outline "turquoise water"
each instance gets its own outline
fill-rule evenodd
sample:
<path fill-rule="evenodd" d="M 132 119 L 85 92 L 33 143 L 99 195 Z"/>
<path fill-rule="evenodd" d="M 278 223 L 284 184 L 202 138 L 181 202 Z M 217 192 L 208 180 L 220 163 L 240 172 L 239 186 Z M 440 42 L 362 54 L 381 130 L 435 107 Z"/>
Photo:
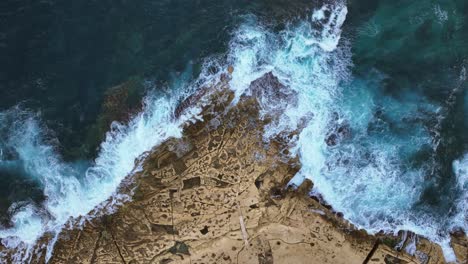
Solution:
<path fill-rule="evenodd" d="M 416 134 L 419 143 L 405 142 L 406 148 L 413 149 L 406 161 L 408 167 L 423 168 L 425 185 L 415 209 L 438 214 L 442 217 L 446 217 L 452 213 L 459 194 L 454 186 L 456 182 L 452 164 L 454 160 L 461 159 L 468 148 L 466 103 L 467 89 L 466 73 L 468 46 L 464 44 L 468 36 L 468 22 L 466 17 L 468 5 L 465 1 L 375 1 L 356 11 L 365 15 L 356 21 L 352 31 L 354 68 L 357 82 L 366 82 L 366 89 L 372 89 L 374 100 L 380 101 L 374 108 L 382 112 L 378 131 L 372 131 L 376 136 L 397 135 L 402 139 L 409 134 Z M 386 102 L 375 97 L 388 98 Z M 351 91 L 360 89 L 353 86 Z M 352 10 L 349 18 L 353 18 Z M 428 140 L 420 140 L 427 136 Z"/>
<path fill-rule="evenodd" d="M 284 100 L 271 105 L 263 105 L 263 113 L 278 115 L 276 121 L 269 124 L 264 136 L 266 143 L 271 137 L 302 127 L 302 132 L 291 141 L 291 153 L 299 155 L 303 168 L 292 182 L 298 184 L 304 177 L 314 181 L 314 195 L 318 195 L 353 223 L 371 232 L 409 230 L 429 238 L 443 246 L 447 259 L 453 258 L 447 239 L 450 232 L 457 229 L 467 230 L 468 168 L 468 90 L 467 78 L 468 40 L 468 3 L 464 1 L 326 1 L 193 1 L 80 1 L 72 2 L 46 1 L 8 1 L 0 3 L 0 59 L 5 62 L 0 67 L 0 213 L 3 226 L 0 230 L 3 245 L 25 249 L 17 260 L 28 258 L 27 250 L 44 231 L 55 233 L 70 219 L 83 215 L 112 196 L 111 204 L 117 205 L 129 198 L 113 193 L 121 180 L 134 169 L 134 159 L 169 137 L 180 137 L 182 124 L 192 119 L 199 110 L 195 107 L 176 120 L 172 114 L 177 103 L 201 85 L 216 81 L 228 65 L 235 65 L 231 87 L 238 97 L 249 91 L 249 83 L 270 71 L 299 98 L 294 105 Z M 114 124 L 106 136 L 96 130 L 106 92 L 112 87 L 130 79 L 137 83 L 131 93 L 134 107 L 143 99 L 143 108 L 125 123 Z"/>
<path fill-rule="evenodd" d="M 231 83 L 238 96 L 247 91 L 249 83 L 271 70 L 286 86 L 298 93 L 297 104 L 291 104 L 286 101 L 276 102 L 274 106 L 263 106 L 263 112 L 281 111 L 278 120 L 268 126 L 265 135 L 266 141 L 286 131 L 293 131 L 307 122 L 300 135 L 291 141 L 291 150 L 301 158 L 302 169 L 290 183 L 298 185 L 306 177 L 314 182 L 314 192 L 357 226 L 373 233 L 383 231 L 396 234 L 400 230 L 409 230 L 429 238 L 442 246 L 447 260 L 453 260 L 454 256 L 449 244 L 449 232 L 467 229 L 467 132 L 466 97 L 467 92 L 466 47 L 461 45 L 467 34 L 465 11 L 467 5 L 461 2 L 447 6 L 429 1 L 376 1 L 369 3 L 350 1 L 347 6 L 338 1 L 332 5 L 316 8 L 310 17 L 291 25 L 279 33 L 257 21 L 247 23 L 239 29 L 233 42 L 232 62 L 237 70 Z M 415 249 L 411 246 L 406 250 L 413 254 Z"/>

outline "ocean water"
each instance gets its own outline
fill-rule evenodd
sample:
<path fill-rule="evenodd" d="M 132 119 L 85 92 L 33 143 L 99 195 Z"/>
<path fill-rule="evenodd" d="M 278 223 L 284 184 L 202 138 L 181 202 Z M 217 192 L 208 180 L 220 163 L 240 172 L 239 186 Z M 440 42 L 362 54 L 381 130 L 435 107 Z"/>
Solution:
<path fill-rule="evenodd" d="M 441 245 L 447 261 L 455 259 L 449 244 L 450 231 L 467 230 L 468 168 L 468 86 L 467 82 L 468 36 L 468 4 L 464 1 L 309 1 L 140 1 L 136 3 L 125 1 L 82 1 L 66 4 L 53 1 L 10 1 L 0 4 L 0 57 L 5 63 L 0 66 L 0 185 L 1 244 L 19 249 L 16 262 L 29 262 L 34 256 L 33 248 L 38 238 L 46 232 L 56 235 L 66 224 L 100 206 L 108 212 L 129 198 L 114 193 L 121 181 L 139 167 L 134 163 L 142 154 L 170 137 L 180 137 L 184 123 L 198 119 L 199 108 L 192 107 L 177 119 L 173 114 L 178 102 L 204 85 L 214 83 L 229 64 L 235 68 L 230 85 L 238 98 L 249 91 L 250 82 L 270 72 L 296 97 L 294 103 L 285 99 L 272 106 L 267 94 L 260 98 L 262 115 L 277 115 L 264 132 L 264 141 L 299 129 L 299 135 L 290 140 L 290 154 L 299 156 L 303 168 L 290 183 L 298 185 L 306 177 L 314 182 L 313 192 L 355 225 L 371 233 L 407 230 L 426 237 Z M 87 139 L 98 116 L 106 89 L 130 78 L 137 78 L 143 88 L 136 93 L 143 102 L 142 110 L 125 123 L 113 122 L 97 150 Z M 53 240 L 48 244 L 47 258 L 52 254 Z"/>

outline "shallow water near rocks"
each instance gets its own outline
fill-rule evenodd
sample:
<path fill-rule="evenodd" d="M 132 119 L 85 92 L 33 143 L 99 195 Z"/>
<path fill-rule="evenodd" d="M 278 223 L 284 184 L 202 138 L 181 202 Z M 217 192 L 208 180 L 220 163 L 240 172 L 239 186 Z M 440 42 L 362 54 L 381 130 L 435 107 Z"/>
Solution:
<path fill-rule="evenodd" d="M 123 178 L 134 169 L 134 159 L 170 137 L 180 137 L 182 123 L 197 117 L 198 109 L 190 109 L 177 120 L 173 115 L 178 103 L 190 93 L 217 80 L 220 73 L 232 65 L 234 69 L 230 85 L 238 98 L 249 90 L 250 83 L 270 72 L 296 98 L 295 103 L 285 99 L 283 106 L 268 107 L 268 94 L 262 94 L 263 116 L 277 108 L 282 110 L 276 121 L 266 127 L 264 140 L 301 127 L 301 133 L 291 141 L 291 152 L 300 156 L 302 169 L 292 182 L 297 184 L 304 178 L 312 179 L 316 191 L 332 206 L 354 224 L 371 232 L 409 230 L 429 238 L 443 246 L 448 260 L 454 259 L 448 244 L 449 232 L 459 229 L 467 230 L 468 168 L 468 142 L 466 130 L 468 123 L 467 61 L 468 49 L 464 44 L 468 39 L 468 5 L 463 1 L 440 3 L 436 1 L 336 1 L 310 3 L 278 1 L 199 2 L 142 2 L 131 5 L 125 1 L 92 3 L 85 1 L 69 4 L 50 2 L 38 4 L 24 1 L 1 4 L 1 17 L 10 27 L 0 27 L 0 57 L 9 62 L 0 69 L 0 127 L 0 196 L 3 227 L 0 234 L 3 245 L 27 247 L 46 231 L 55 232 L 70 218 L 85 214 L 112 195 Z M 130 78 L 137 78 L 142 84 L 135 97 L 145 96 L 143 110 L 126 124 L 114 123 L 97 151 L 91 148 L 92 126 L 98 118 L 105 90 Z M 17 259 L 28 260 L 27 251 Z M 23 23 L 27 18 L 35 22 L 28 26 Z"/>

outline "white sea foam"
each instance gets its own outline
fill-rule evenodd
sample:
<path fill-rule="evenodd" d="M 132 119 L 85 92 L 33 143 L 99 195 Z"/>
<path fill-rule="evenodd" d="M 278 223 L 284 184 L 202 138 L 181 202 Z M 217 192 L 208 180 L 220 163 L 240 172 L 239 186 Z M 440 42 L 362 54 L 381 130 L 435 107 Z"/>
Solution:
<path fill-rule="evenodd" d="M 373 126 L 378 131 L 391 129 L 389 123 L 396 122 L 405 116 L 425 119 L 421 111 L 432 114 L 436 113 L 438 107 L 407 93 L 403 102 L 382 96 L 378 83 L 350 79 L 351 56 L 349 46 L 341 39 L 341 28 L 346 18 L 347 8 L 343 2 L 338 1 L 315 10 L 307 20 L 288 27 L 280 33 L 275 33 L 250 16 L 233 35 L 228 56 L 228 64 L 235 66 L 230 85 L 235 93 L 235 104 L 243 94 L 249 93 L 249 84 L 270 71 L 286 86 L 297 94 L 297 103 L 291 104 L 286 101 L 280 101 L 284 110 L 278 121 L 267 126 L 263 137 L 267 140 L 284 132 L 290 132 L 303 128 L 291 143 L 291 153 L 300 156 L 302 168 L 291 183 L 299 185 L 306 177 L 314 182 L 314 192 L 320 193 L 327 202 L 357 226 L 371 232 L 407 230 L 426 236 L 441 245 L 448 261 L 454 259 L 447 234 L 441 231 L 441 223 L 427 215 L 411 211 L 412 207 L 418 200 L 423 189 L 424 177 L 422 169 L 408 167 L 403 160 L 431 142 L 431 137 L 420 122 L 414 120 L 415 126 L 401 135 L 385 135 L 369 132 L 368 128 Z M 29 119 L 19 125 L 14 132 L 21 131 L 26 133 L 15 133 L 15 148 L 27 165 L 29 172 L 39 178 L 44 185 L 47 199 L 44 205 L 46 213 L 31 205 L 25 207 L 14 215 L 12 228 L 0 230 L 1 242 L 10 247 L 26 245 L 22 259 L 31 257 L 30 246 L 44 232 L 60 230 L 69 219 L 84 215 L 113 195 L 118 185 L 135 167 L 135 159 L 169 137 L 180 137 L 182 123 L 197 116 L 199 110 L 194 109 L 176 121 L 172 115 L 178 96 L 163 97 L 149 96 L 145 102 L 145 109 L 127 125 L 115 123 L 101 147 L 101 151 L 93 166 L 86 171 L 85 177 L 77 176 L 74 167 L 62 162 L 50 146 L 41 141 L 40 129 L 36 119 Z M 465 196 L 468 192 L 466 170 L 467 156 L 453 163 L 458 181 L 458 187 Z M 337 146 L 327 146 L 325 139 L 330 132 L 340 127 L 349 127 L 353 134 Z M 466 196 L 460 199 L 459 206 L 462 210 L 453 221 L 454 227 L 466 221 Z M 213 74 L 204 72 L 198 82 L 209 80 Z M 375 117 L 375 113 L 383 109 L 385 113 L 385 120 Z M 386 77 L 375 73 L 378 77 L 372 79 L 382 80 Z M 266 106 L 261 114 L 269 110 Z M 410 243 L 409 250 L 414 251 Z"/>
<path fill-rule="evenodd" d="M 442 24 L 448 20 L 448 12 L 442 9 L 440 5 L 438 4 L 436 4 L 433 9 L 434 9 L 434 13 L 437 18 L 438 22 Z"/>
<path fill-rule="evenodd" d="M 468 153 L 467 152 L 461 159 L 454 161 L 453 166 L 454 171 L 457 177 L 457 182 L 460 188 L 464 189 L 468 188 Z"/>
<path fill-rule="evenodd" d="M 327 5 L 315 10 L 310 19 L 290 27 L 278 34 L 274 34 L 257 22 L 251 20 L 240 27 L 231 43 L 230 62 L 236 68 L 230 85 L 238 97 L 248 91 L 249 84 L 266 73 L 271 72 L 285 85 L 298 94 L 298 103 L 293 106 L 287 104 L 289 102 L 277 102 L 286 104 L 284 114 L 280 117 L 282 122 L 267 127 L 265 134 L 266 140 L 284 131 L 291 131 L 296 130 L 305 117 L 312 120 L 302 133 L 297 147 L 293 152 L 301 151 L 303 159 L 308 161 L 306 166 L 321 167 L 326 162 L 323 153 L 323 136 L 326 132 L 333 110 L 333 105 L 339 93 L 338 83 L 349 76 L 347 68 L 350 64 L 349 51 L 345 45 L 337 50 L 342 25 L 347 13 L 346 5 L 339 3 L 335 5 Z M 295 179 L 299 184 L 303 177 L 299 175 Z M 326 16 L 324 11 L 329 11 L 330 15 Z M 315 28 L 320 21 L 320 29 Z M 303 158 L 310 153 L 310 158 Z"/>
<path fill-rule="evenodd" d="M 466 211 L 459 210 L 458 217 L 452 218 L 441 217 L 427 209 L 417 207 L 425 188 L 433 182 L 426 179 L 428 166 L 415 166 L 407 161 L 426 148 L 432 149 L 434 140 L 425 122 L 438 115 L 439 105 L 435 105 L 419 95 L 411 92 L 402 93 L 398 99 L 383 94 L 381 83 L 387 76 L 377 72 L 372 73 L 368 80 L 360 78 L 351 79 L 348 69 L 351 65 L 350 52 L 346 42 L 340 41 L 341 28 L 347 13 L 345 4 L 339 2 L 315 10 L 308 20 L 288 27 L 277 35 L 252 19 L 240 27 L 232 41 L 229 62 L 234 65 L 235 71 L 231 85 L 238 99 L 244 93 L 249 93 L 249 84 L 270 71 L 285 85 L 297 93 L 298 104 L 289 104 L 285 101 L 275 102 L 284 106 L 278 122 L 273 122 L 266 127 L 264 136 L 265 141 L 285 131 L 296 131 L 305 120 L 309 120 L 298 136 L 293 139 L 291 153 L 299 155 L 302 166 L 300 171 L 289 184 L 299 185 L 303 179 L 308 178 L 314 182 L 314 192 L 320 193 L 325 200 L 359 228 L 364 228 L 371 233 L 382 231 L 396 234 L 400 230 L 408 230 L 424 236 L 441 245 L 447 261 L 453 261 L 455 256 L 450 246 L 449 230 L 465 221 L 466 226 Z M 349 132 L 338 145 L 327 146 L 326 137 L 340 128 Z M 461 170 L 458 177 L 463 184 L 459 188 L 466 195 L 465 176 Z M 409 252 L 415 253 L 414 242 L 406 245 Z M 454 163 L 454 168 L 459 168 L 464 161 Z M 258 98 L 261 106 L 269 100 Z M 465 206 L 467 198 L 463 198 L 459 204 Z M 263 107 L 260 111 L 268 111 L 270 107 Z"/>
<path fill-rule="evenodd" d="M 457 204 L 458 213 L 454 218 L 452 225 L 455 228 L 459 227 L 463 227 L 464 231 L 468 230 L 468 153 L 465 153 L 465 155 L 459 159 L 453 162 L 453 169 L 456 176 L 457 183 L 460 190 L 462 194 L 459 198 Z"/>
<path fill-rule="evenodd" d="M 45 134 L 40 124 L 40 119 L 37 115 L 25 112 L 17 108 L 1 113 L 0 119 L 16 120 L 5 129 L 9 130 L 8 137 L 5 141 L 16 152 L 28 175 L 34 178 L 43 186 L 46 199 L 41 207 L 29 204 L 14 212 L 11 221 L 12 227 L 0 229 L 0 237 L 3 245 L 10 248 L 16 248 L 18 253 L 14 257 L 15 263 L 29 262 L 33 256 L 32 251 L 38 238 L 48 231 L 55 236 L 48 246 L 46 260 L 50 258 L 57 235 L 68 221 L 86 215 L 98 206 L 108 212 L 125 199 L 129 198 L 116 193 L 117 188 L 124 178 L 134 171 L 136 159 L 170 137 L 181 137 L 183 124 L 199 117 L 200 108 L 194 107 L 188 108 L 178 119 L 174 118 L 174 110 L 178 102 L 191 91 L 202 85 L 217 79 L 219 74 L 207 72 L 208 65 L 192 86 L 174 88 L 172 94 L 164 95 L 149 94 L 144 101 L 144 109 L 127 124 L 113 123 L 110 130 L 107 134 L 94 165 L 87 169 L 83 175 L 71 164 L 63 162 L 54 149 L 54 147 L 44 140 Z"/>
<path fill-rule="evenodd" d="M 303 122 L 305 115 L 312 119 L 313 115 L 315 120 L 326 120 L 319 126 L 323 126 L 328 118 L 328 109 L 325 105 L 332 103 L 337 91 L 336 87 L 339 81 L 348 75 L 347 67 L 350 61 L 346 48 L 335 52 L 324 52 L 319 42 L 327 44 L 326 50 L 331 51 L 337 47 L 336 35 L 330 36 L 322 32 L 330 32 L 341 33 L 335 27 L 340 28 L 347 13 L 345 5 L 326 6 L 316 11 L 320 13 L 327 9 L 332 11 L 330 17 L 326 18 L 321 15 L 312 15 L 311 19 L 275 35 L 257 22 L 251 20 L 240 27 L 231 43 L 231 51 L 229 55 L 229 62 L 234 65 L 235 69 L 231 83 L 231 87 L 235 91 L 237 98 L 248 91 L 250 83 L 268 72 L 272 72 L 282 83 L 298 93 L 298 102 L 296 106 L 289 105 L 286 101 L 277 103 L 285 104 L 285 114 L 281 116 L 282 121 L 266 129 L 267 138 L 286 130 L 291 131 L 296 129 Z M 316 20 L 323 20 L 323 31 L 315 29 L 312 22 Z M 318 41 L 317 38 L 322 38 L 324 43 Z"/>

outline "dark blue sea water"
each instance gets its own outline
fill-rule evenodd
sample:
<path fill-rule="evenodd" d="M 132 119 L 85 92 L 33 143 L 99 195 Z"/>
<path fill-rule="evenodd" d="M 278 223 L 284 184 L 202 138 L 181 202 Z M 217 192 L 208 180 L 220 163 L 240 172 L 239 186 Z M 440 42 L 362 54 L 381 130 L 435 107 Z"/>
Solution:
<path fill-rule="evenodd" d="M 231 32 L 238 23 L 241 14 L 254 13 L 271 21 L 295 16 L 311 7 L 299 1 L 292 3 L 281 1 L 99 1 L 80 0 L 71 2 L 61 1 L 9 0 L 0 3 L 0 89 L 1 130 L 2 158 L 9 161 L 16 160 L 17 155 L 8 142 L 10 134 L 15 134 L 14 122 L 33 117 L 38 120 L 45 137 L 65 161 L 90 160 L 96 156 L 97 150 L 110 124 L 101 119 L 106 91 L 129 80 L 133 80 L 129 93 L 132 97 L 120 107 L 137 107 L 147 90 L 164 87 L 199 76 L 203 59 L 226 51 Z M 1 177 L 0 214 L 3 218 L 10 204 L 33 196 L 35 200 L 43 200 L 40 182 L 35 182 L 19 164 L 9 165 L 0 170 Z"/>
<path fill-rule="evenodd" d="M 71 217 L 85 214 L 110 196 L 123 178 L 132 171 L 135 158 L 171 136 L 180 136 L 180 126 L 190 115 L 174 120 L 172 110 L 188 91 L 196 90 L 198 84 L 214 80 L 229 64 L 235 67 L 231 87 L 239 96 L 246 91 L 250 82 L 270 71 L 286 86 L 300 96 L 297 105 L 285 105 L 279 122 L 270 124 L 264 136 L 266 140 L 282 132 L 295 129 L 302 120 L 309 120 L 302 132 L 291 144 L 291 153 L 298 154 L 304 167 L 292 182 L 297 184 L 304 178 L 312 179 L 316 193 L 354 224 L 371 232 L 409 230 L 432 239 L 444 247 L 447 259 L 451 257 L 447 239 L 451 230 L 467 230 L 468 168 L 468 86 L 467 82 L 468 52 L 468 2 L 462 0 L 444 1 L 373 0 L 323 1 L 282 0 L 230 1 L 200 0 L 196 1 L 104 0 L 50 1 L 7 0 L 0 3 L 0 165 L 0 214 L 2 243 L 11 247 L 30 245 L 45 231 L 57 231 Z M 275 111 L 277 106 L 264 106 L 264 111 Z M 109 128 L 112 120 L 121 121 Z"/>

